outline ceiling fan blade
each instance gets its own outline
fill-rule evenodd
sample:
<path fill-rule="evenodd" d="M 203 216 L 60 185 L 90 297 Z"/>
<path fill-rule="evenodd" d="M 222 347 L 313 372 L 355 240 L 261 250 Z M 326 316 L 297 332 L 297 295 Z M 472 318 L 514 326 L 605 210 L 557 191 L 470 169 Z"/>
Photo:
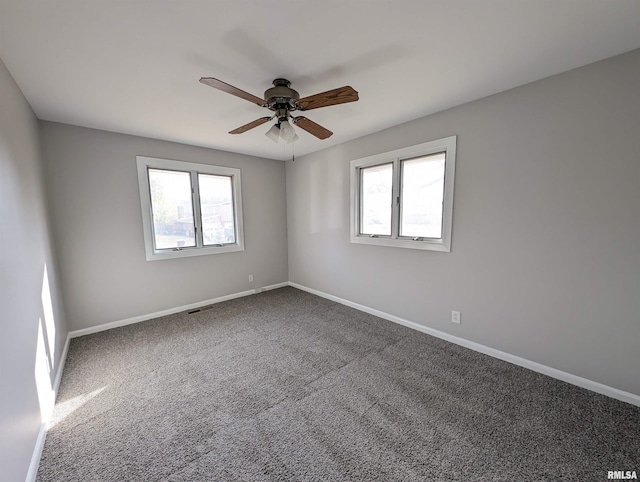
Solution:
<path fill-rule="evenodd" d="M 346 86 L 299 99 L 297 103 L 299 110 L 309 110 L 328 106 L 357 101 L 359 100 L 358 92 L 349 86 Z"/>
<path fill-rule="evenodd" d="M 322 140 L 326 139 L 334 133 L 327 129 L 303 116 L 295 117 L 295 124 L 304 130 Z"/>
<path fill-rule="evenodd" d="M 244 91 L 231 85 L 214 78 L 206 77 L 202 77 L 199 81 L 204 84 L 238 97 L 261 106 L 265 105 L 264 99 L 258 97 Z"/>
<path fill-rule="evenodd" d="M 262 117 L 233 130 L 228 133 L 231 134 L 240 134 L 245 132 L 256 127 L 265 123 L 272 119 L 272 117 Z"/>

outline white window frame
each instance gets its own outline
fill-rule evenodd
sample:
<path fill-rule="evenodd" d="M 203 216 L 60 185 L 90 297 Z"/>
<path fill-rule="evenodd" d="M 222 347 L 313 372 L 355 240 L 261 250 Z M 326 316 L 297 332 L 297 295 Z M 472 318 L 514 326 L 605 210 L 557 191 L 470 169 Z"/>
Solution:
<path fill-rule="evenodd" d="M 140 198 L 141 204 L 145 251 L 147 261 L 217 254 L 244 251 L 244 240 L 241 185 L 241 174 L 240 169 L 188 162 L 141 156 L 136 157 Z M 191 176 L 193 213 L 196 232 L 196 246 L 192 247 L 165 249 L 155 249 L 154 240 L 151 198 L 148 171 L 150 169 L 157 169 L 189 172 Z M 197 178 L 197 174 L 207 174 L 232 177 L 232 193 L 234 209 L 234 220 L 236 233 L 235 242 L 214 246 L 206 246 L 202 244 L 200 202 Z"/>
<path fill-rule="evenodd" d="M 351 203 L 351 218 L 350 239 L 351 243 L 450 252 L 453 210 L 456 147 L 457 135 L 444 138 L 351 161 L 350 168 L 351 187 L 350 191 Z M 401 181 L 401 164 L 404 160 L 445 152 L 445 168 L 443 205 L 442 238 L 418 238 L 400 237 L 399 232 Z M 378 165 L 393 163 L 392 211 L 391 220 L 392 229 L 390 236 L 360 234 L 361 198 L 360 187 L 361 169 Z"/>

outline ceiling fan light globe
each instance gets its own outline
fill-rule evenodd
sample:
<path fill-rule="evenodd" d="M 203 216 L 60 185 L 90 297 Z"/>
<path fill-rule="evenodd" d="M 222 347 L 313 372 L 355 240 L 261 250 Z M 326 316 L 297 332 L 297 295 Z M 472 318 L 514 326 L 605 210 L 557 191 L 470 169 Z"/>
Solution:
<path fill-rule="evenodd" d="M 279 142 L 280 134 L 280 128 L 278 124 L 274 124 L 265 134 L 268 138 L 277 143 Z"/>
<path fill-rule="evenodd" d="M 284 142 L 289 143 L 294 142 L 298 137 L 295 132 L 291 124 L 286 120 L 280 122 L 280 137 Z"/>

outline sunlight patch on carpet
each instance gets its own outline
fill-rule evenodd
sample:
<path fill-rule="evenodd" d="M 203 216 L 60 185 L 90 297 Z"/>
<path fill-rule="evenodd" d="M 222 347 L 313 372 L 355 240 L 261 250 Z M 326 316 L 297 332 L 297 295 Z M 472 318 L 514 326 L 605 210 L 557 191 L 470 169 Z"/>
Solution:
<path fill-rule="evenodd" d="M 63 402 L 57 403 L 56 410 L 54 417 L 49 425 L 50 429 L 62 421 L 68 416 L 97 396 L 107 388 L 107 385 L 90 392 L 79 395 Z"/>

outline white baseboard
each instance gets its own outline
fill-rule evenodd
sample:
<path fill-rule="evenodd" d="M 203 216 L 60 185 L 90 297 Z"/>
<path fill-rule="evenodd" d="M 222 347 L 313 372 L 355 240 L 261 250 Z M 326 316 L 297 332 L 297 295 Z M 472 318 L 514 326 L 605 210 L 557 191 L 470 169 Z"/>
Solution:
<path fill-rule="evenodd" d="M 245 291 L 170 309 L 73 331 L 68 333 L 53 384 L 54 395 L 56 399 L 60 384 L 71 338 L 82 336 L 163 316 L 193 309 L 282 287 L 290 286 L 393 322 L 493 357 L 537 372 L 604 395 L 640 407 L 640 396 L 627 392 L 538 363 L 437 330 L 416 323 L 342 298 L 289 281 Z M 40 460 L 44 446 L 48 424 L 43 423 L 39 430 L 27 475 L 26 482 L 34 482 L 36 478 Z"/>
<path fill-rule="evenodd" d="M 436 337 L 470 349 L 563 381 L 610 397 L 633 405 L 640 406 L 640 395 L 627 392 L 575 375 L 505 352 L 434 329 L 416 323 L 384 312 L 325 293 L 293 282 L 288 282 L 290 286 L 353 308 Z"/>
<path fill-rule="evenodd" d="M 36 478 L 40 460 L 44 446 L 47 428 L 47 424 L 42 423 L 37 437 L 35 446 L 30 463 L 25 482 L 35 482 Z"/>
<path fill-rule="evenodd" d="M 251 290 L 244 291 L 190 304 L 156 312 L 116 321 L 110 322 L 95 326 L 73 331 L 68 334 L 73 338 L 95 333 L 152 319 L 198 308 L 238 298 L 247 296 L 282 287 L 289 286 L 289 282 L 283 282 Z"/>
<path fill-rule="evenodd" d="M 41 424 L 36 441 L 30 463 L 25 482 L 34 482 L 36 478 L 48 428 L 48 422 L 45 421 Z M 65 364 L 71 337 L 67 335 L 54 380 L 52 388 L 54 400 L 58 397 L 57 396 Z M 44 420 L 49 420 L 53 414 L 53 407 L 51 407 L 52 413 L 42 415 Z"/>
<path fill-rule="evenodd" d="M 170 309 L 144 315 L 108 323 L 84 329 L 72 331 L 68 333 L 53 384 L 54 400 L 58 397 L 57 396 L 70 343 L 71 338 L 77 337 L 139 322 L 171 314 L 194 309 L 201 307 L 233 299 L 287 286 L 289 286 L 289 282 L 283 282 L 251 290 L 245 291 Z M 37 438 L 25 482 L 35 482 L 38 469 L 45 441 L 48 425 L 47 423 L 42 423 Z M 47 414 L 50 416 L 44 418 L 50 418 L 52 414 Z"/>
<path fill-rule="evenodd" d="M 63 350 L 61 356 L 59 365 L 57 369 L 56 376 L 54 380 L 53 389 L 56 399 L 57 397 L 58 391 L 60 384 L 64 368 L 69 347 L 70 343 L 70 338 L 72 337 L 68 333 Z"/>

